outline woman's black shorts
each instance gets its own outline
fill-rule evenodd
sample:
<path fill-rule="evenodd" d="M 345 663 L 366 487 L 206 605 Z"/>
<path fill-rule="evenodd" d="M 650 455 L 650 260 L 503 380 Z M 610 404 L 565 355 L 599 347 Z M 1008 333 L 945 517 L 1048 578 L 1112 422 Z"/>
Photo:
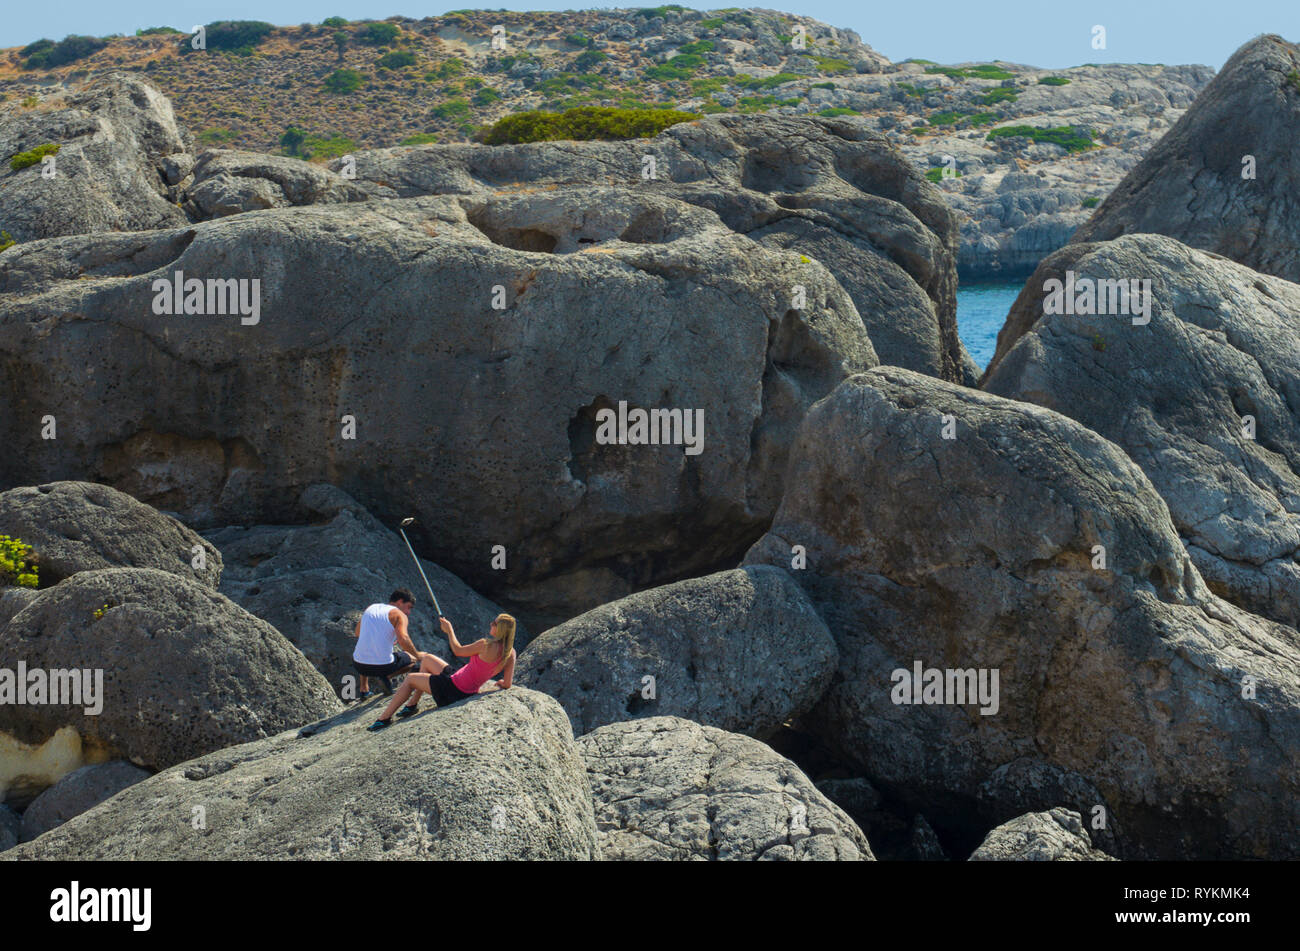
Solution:
<path fill-rule="evenodd" d="M 451 680 L 453 672 L 449 664 L 439 675 L 430 675 L 430 693 L 438 707 L 444 707 L 472 696 L 461 691 Z"/>

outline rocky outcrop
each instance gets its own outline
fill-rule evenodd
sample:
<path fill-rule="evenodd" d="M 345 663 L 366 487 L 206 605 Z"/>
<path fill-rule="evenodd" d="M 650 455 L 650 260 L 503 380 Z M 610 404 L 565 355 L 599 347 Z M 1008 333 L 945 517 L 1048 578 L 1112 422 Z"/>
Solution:
<path fill-rule="evenodd" d="M 52 98 L 33 110 L 6 109 L 0 119 L 0 226 L 20 242 L 55 236 L 107 231 L 134 231 L 183 225 L 188 219 L 175 202 L 175 163 L 188 161 L 188 135 L 177 123 L 170 101 L 153 86 L 138 78 L 117 72 Z M 57 145 L 52 174 L 47 177 L 41 162 L 15 171 L 10 167 L 9 158 L 45 145 Z"/>
<path fill-rule="evenodd" d="M 792 544 L 806 546 L 808 568 L 792 575 L 810 595 L 840 647 L 839 677 L 804 723 L 881 789 L 922 811 L 936 830 L 975 823 L 970 804 L 997 791 L 985 784 L 998 768 L 1022 759 L 1040 760 L 1092 783 L 1118 830 L 1118 854 L 1125 857 L 1294 857 L 1300 775 L 1300 641 L 1294 630 L 1244 613 L 1211 594 L 1197 573 L 1156 490 L 1120 448 L 1056 412 L 949 385 L 900 369 L 881 367 L 847 381 L 808 414 L 793 455 L 786 493 L 771 530 L 747 555 L 747 563 L 788 563 Z M 1064 803 L 1034 803 L 1036 811 Z"/>
<path fill-rule="evenodd" d="M 995 828 L 990 832 L 981 845 L 970 857 L 969 861 L 1114 861 L 1113 857 L 1093 848 L 1087 833 L 1083 829 L 1081 817 L 1076 813 L 1063 808 L 1055 808 L 1050 811 L 1025 815 Z"/>
<path fill-rule="evenodd" d="M 1300 626 L 1300 350 L 1300 287 L 1156 235 L 1132 235 L 1109 242 L 1071 245 L 1042 263 L 1013 306 L 983 386 L 991 393 L 1044 405 L 1073 418 L 1121 446 L 1159 490 L 1199 571 L 1215 592 L 1255 613 Z M 1149 324 L 1126 314 L 1044 314 L 1045 288 L 1053 279 L 1065 284 L 1072 272 L 1080 295 L 1094 282 L 1149 281 Z M 1093 309 L 1116 310 L 1104 301 Z"/>
<path fill-rule="evenodd" d="M 156 568 L 216 588 L 222 575 L 222 556 L 216 548 L 180 522 L 109 486 L 86 482 L 59 482 L 16 488 L 0 494 L 0 532 L 31 545 L 38 564 L 41 585 L 47 587 L 80 571 L 117 567 Z"/>
<path fill-rule="evenodd" d="M 374 703 L 351 709 L 307 730 L 308 737 L 291 731 L 185 762 L 133 786 L 35 840 L 6 853 L 4 858 L 102 860 L 156 859 L 238 861 L 283 859 L 584 860 L 599 858 L 591 795 L 584 767 L 562 709 L 551 699 L 520 687 L 479 697 L 442 711 L 431 709 L 378 734 L 366 734 L 362 728 L 373 718 Z"/>
<path fill-rule="evenodd" d="M 387 528 L 341 490 L 323 483 L 308 488 L 298 501 L 309 524 L 221 528 L 208 533 L 209 540 L 224 552 L 226 569 L 220 591 L 287 637 L 338 690 L 347 676 L 356 677 L 351 658 L 356 642 L 353 636 L 361 611 L 369 604 L 386 601 L 394 588 L 405 587 L 416 596 L 417 606 L 407 621 L 416 647 L 452 659 L 421 579 L 400 536 Z M 441 567 L 423 560 L 422 565 L 441 607 L 466 642 L 487 634 L 489 624 L 502 611 Z M 521 624 L 516 631 L 516 648 L 522 650 L 529 638 Z"/>
<path fill-rule="evenodd" d="M 1011 79 L 984 80 L 927 73 L 917 64 L 900 64 L 901 73 L 860 78 L 842 104 L 887 111 L 873 120 L 917 166 L 941 177 L 946 166 L 951 171 L 937 183 L 959 219 L 958 273 L 962 281 L 1008 280 L 1028 276 L 1042 259 L 1066 244 L 1102 201 L 1182 115 L 1215 73 L 1209 67 L 1144 64 L 1095 64 L 1051 71 L 1016 64 L 998 63 Z M 1090 148 L 1068 152 L 1062 145 L 1019 136 L 990 135 L 1003 127 L 1072 128 L 1092 141 Z"/>
<path fill-rule="evenodd" d="M 713 210 L 729 228 L 767 246 L 821 261 L 849 293 L 882 361 L 955 381 L 966 380 L 966 357 L 955 328 L 956 222 L 938 190 L 913 169 L 884 137 L 856 123 L 836 118 L 721 115 L 674 126 L 649 141 L 546 143 L 493 147 L 456 145 L 385 149 L 356 156 L 356 184 L 378 199 L 445 193 L 486 197 L 497 192 L 599 185 L 636 189 L 637 193 L 669 197 Z M 795 290 L 791 284 L 780 297 L 790 299 Z"/>
<path fill-rule="evenodd" d="M 340 706 L 329 686 L 300 653 L 270 626 L 200 583 L 152 568 L 120 568 L 81 572 L 41 593 L 0 628 L 0 670 L 30 672 L 26 704 L 5 705 L 4 732 L 23 744 L 44 744 L 62 729 L 74 730 L 87 754 L 105 752 L 155 770 L 232 745 L 271 735 L 339 710 Z M 43 702 L 37 703 L 30 680 L 32 670 L 44 672 Z M 59 673 L 55 703 L 55 673 L 71 671 L 79 689 L 73 692 L 70 679 Z"/>
<path fill-rule="evenodd" d="M 1221 255 L 1261 272 L 1300 282 L 1300 209 L 1293 184 L 1300 176 L 1300 161 L 1293 146 L 1300 129 L 1300 49 L 1277 35 L 1266 35 L 1253 39 L 1234 54 L 1177 123 L 1130 172 L 1073 238 L 1078 242 L 1095 242 L 1138 233 L 1165 234 L 1193 247 Z"/>
<path fill-rule="evenodd" d="M 79 768 L 42 793 L 27 807 L 22 816 L 21 840 L 29 841 L 90 809 L 124 789 L 149 777 L 150 773 L 125 761 L 117 760 Z"/>
<path fill-rule="evenodd" d="M 796 765 L 756 740 L 675 717 L 665 716 L 603 726 L 578 740 L 591 782 L 602 857 L 611 860 L 875 860 L 866 838 L 846 814 L 824 797 Z"/>
<path fill-rule="evenodd" d="M 0 482 L 22 484 L 87 474 L 204 527 L 290 522 L 303 489 L 322 480 L 339 486 L 388 525 L 410 514 L 420 519 L 422 552 L 495 600 L 507 595 L 536 614 L 563 619 L 637 589 L 732 564 L 765 527 L 779 498 L 790 443 L 806 408 L 849 374 L 877 361 L 852 301 L 827 269 L 807 256 L 765 247 L 726 228 L 713 213 L 673 199 L 621 189 L 587 187 L 526 195 L 440 197 L 273 210 L 167 231 L 54 240 L 11 248 L 0 260 L 0 399 L 13 410 L 1 418 Z M 170 316 L 156 313 L 173 294 L 153 287 L 179 273 L 187 280 L 244 282 L 241 313 Z M 652 410 L 668 412 L 650 445 L 648 427 L 616 429 L 620 405 L 627 423 Z M 58 420 L 59 439 L 39 438 L 45 416 Z M 793 286 L 806 289 L 801 309 L 790 307 Z"/>
<path fill-rule="evenodd" d="M 645 717 L 680 717 L 722 729 L 762 738 L 813 706 L 828 684 L 838 661 L 834 642 L 806 596 L 783 569 L 763 566 L 724 572 L 645 591 L 595 609 L 543 633 L 521 655 L 517 672 L 519 682 L 552 695 L 565 707 L 577 735 L 621 721 Z"/>
<path fill-rule="evenodd" d="M 314 204 L 329 204 L 365 200 L 366 194 L 330 170 L 295 158 L 234 150 L 214 149 L 203 152 L 195 164 L 191 176 L 184 181 L 183 207 L 194 220 L 205 220 L 256 210 Z"/>

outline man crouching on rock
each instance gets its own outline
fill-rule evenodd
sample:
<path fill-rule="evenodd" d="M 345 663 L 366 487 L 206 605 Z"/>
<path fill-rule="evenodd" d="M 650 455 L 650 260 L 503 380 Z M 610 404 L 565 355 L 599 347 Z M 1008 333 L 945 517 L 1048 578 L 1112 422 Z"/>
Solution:
<path fill-rule="evenodd" d="M 353 655 L 353 665 L 359 676 L 359 699 L 367 699 L 371 694 L 368 677 L 380 677 L 386 694 L 392 694 L 387 678 L 411 671 L 429 656 L 417 651 L 408 633 L 408 618 L 415 604 L 413 595 L 407 589 L 397 589 L 391 595 L 388 603 L 375 603 L 366 608 L 359 619 L 354 635 L 358 639 Z M 394 649 L 399 644 L 402 650 Z"/>

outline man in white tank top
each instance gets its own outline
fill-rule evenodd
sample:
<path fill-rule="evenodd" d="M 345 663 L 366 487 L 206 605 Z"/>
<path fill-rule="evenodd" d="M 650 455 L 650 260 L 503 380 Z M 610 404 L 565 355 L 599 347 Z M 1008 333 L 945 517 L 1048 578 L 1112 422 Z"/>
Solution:
<path fill-rule="evenodd" d="M 359 675 L 359 700 L 370 696 L 369 676 L 377 676 L 385 684 L 385 694 L 392 692 L 387 677 L 408 672 L 421 662 L 423 656 L 416 649 L 408 633 L 408 617 L 414 606 L 414 597 L 407 589 L 398 589 L 393 592 L 388 603 L 372 604 L 364 610 L 354 632 L 357 642 L 353 655 L 353 664 Z M 399 644 L 402 650 L 394 649 Z"/>

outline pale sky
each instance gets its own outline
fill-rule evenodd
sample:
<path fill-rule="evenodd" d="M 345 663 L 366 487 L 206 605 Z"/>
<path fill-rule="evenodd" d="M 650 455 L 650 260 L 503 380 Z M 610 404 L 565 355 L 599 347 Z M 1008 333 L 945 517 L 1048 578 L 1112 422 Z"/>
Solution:
<path fill-rule="evenodd" d="M 999 59 L 1054 69 L 1092 62 L 1199 63 L 1218 68 L 1235 49 L 1258 33 L 1275 32 L 1292 41 L 1300 40 L 1300 0 L 1250 0 L 1244 3 L 1207 0 L 1089 0 L 1080 3 L 1057 0 L 915 0 L 909 3 L 854 0 L 793 0 L 785 5 L 773 3 L 772 8 L 804 14 L 858 32 L 864 41 L 894 61 L 917 56 L 945 63 Z M 284 26 L 319 21 L 333 14 L 356 20 L 400 15 L 419 18 L 465 7 L 468 1 L 428 5 L 412 0 L 158 0 L 61 0 L 57 4 L 14 1 L 0 18 L 0 47 L 23 45 L 42 37 L 60 39 L 71 32 L 92 35 L 131 34 L 140 27 L 167 25 L 188 31 L 193 25 L 223 19 L 258 19 Z M 618 6 L 531 0 L 506 7 L 521 10 L 587 9 Z M 1092 48 L 1092 30 L 1097 24 L 1106 27 L 1107 49 Z"/>

